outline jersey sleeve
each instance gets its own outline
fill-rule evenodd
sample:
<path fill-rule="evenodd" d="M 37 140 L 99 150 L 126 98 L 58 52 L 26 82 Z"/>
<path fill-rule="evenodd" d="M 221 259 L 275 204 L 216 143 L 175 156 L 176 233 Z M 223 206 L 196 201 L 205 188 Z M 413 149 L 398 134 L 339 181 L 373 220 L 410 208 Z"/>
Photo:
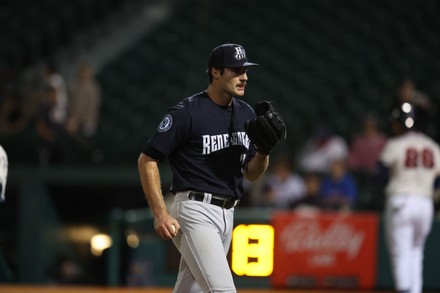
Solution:
<path fill-rule="evenodd" d="M 388 142 L 389 143 L 386 143 L 382 151 L 379 159 L 382 164 L 386 167 L 390 167 L 392 165 L 396 151 L 392 143 Z"/>
<path fill-rule="evenodd" d="M 167 157 L 180 145 L 189 137 L 190 126 L 191 122 L 190 115 L 182 105 L 178 105 L 171 108 L 159 124 L 155 132 L 148 142 L 146 147 L 144 148 L 143 153 L 152 157 L 152 158 L 161 160 Z"/>
<path fill-rule="evenodd" d="M 436 153 L 435 162 L 437 173 L 436 173 L 439 178 L 440 176 L 440 148 L 437 144 L 436 147 Z"/>

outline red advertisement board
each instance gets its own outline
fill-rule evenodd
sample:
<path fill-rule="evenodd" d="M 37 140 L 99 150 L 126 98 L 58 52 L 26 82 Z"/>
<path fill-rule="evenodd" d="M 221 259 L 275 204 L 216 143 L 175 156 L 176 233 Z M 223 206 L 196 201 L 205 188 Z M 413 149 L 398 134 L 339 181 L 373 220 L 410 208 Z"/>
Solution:
<path fill-rule="evenodd" d="M 274 270 L 272 276 L 272 284 L 276 287 L 344 288 L 361 288 L 370 289 L 375 285 L 378 223 L 378 215 L 374 214 L 328 213 L 276 213 L 271 222 L 275 229 Z"/>

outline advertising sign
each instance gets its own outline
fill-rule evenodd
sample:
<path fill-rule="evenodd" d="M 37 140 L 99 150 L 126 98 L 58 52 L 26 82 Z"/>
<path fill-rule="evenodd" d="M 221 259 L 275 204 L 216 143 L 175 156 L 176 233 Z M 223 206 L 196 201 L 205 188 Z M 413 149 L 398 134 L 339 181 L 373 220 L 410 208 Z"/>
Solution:
<path fill-rule="evenodd" d="M 377 214 L 325 213 L 278 213 L 273 216 L 272 224 L 275 230 L 274 267 L 272 278 L 272 284 L 276 287 L 342 288 L 373 288 L 375 283 L 378 224 L 378 218 Z"/>

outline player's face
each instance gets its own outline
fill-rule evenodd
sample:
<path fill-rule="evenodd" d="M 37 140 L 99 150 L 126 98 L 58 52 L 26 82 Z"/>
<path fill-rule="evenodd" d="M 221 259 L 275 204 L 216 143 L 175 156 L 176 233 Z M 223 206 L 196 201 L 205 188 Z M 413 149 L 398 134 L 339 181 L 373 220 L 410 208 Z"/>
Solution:
<path fill-rule="evenodd" d="M 225 92 L 232 96 L 243 96 L 245 92 L 245 89 L 248 78 L 247 75 L 247 67 L 241 67 L 237 68 L 225 68 L 223 74 L 219 80 L 222 84 L 222 86 Z"/>

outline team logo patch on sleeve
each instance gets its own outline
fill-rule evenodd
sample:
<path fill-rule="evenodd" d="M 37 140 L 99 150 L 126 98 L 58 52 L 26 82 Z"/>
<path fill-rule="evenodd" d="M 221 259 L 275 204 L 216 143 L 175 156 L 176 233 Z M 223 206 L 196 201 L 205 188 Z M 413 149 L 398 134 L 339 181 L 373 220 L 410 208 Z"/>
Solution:
<path fill-rule="evenodd" d="M 163 119 L 159 125 L 158 128 L 158 132 L 160 132 L 160 133 L 168 131 L 171 127 L 173 123 L 173 120 L 171 115 L 167 114 Z"/>

